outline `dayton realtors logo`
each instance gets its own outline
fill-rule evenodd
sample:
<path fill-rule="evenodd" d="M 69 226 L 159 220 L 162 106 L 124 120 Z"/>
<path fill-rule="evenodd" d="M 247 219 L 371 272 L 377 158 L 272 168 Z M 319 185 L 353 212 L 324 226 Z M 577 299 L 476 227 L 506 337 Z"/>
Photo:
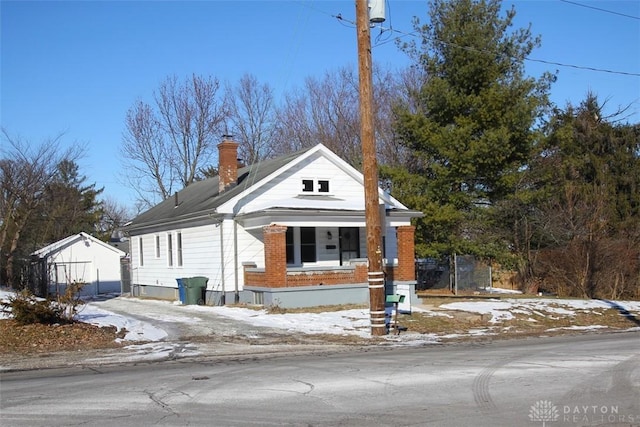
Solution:
<path fill-rule="evenodd" d="M 553 422 L 558 420 L 560 416 L 558 409 L 552 402 L 544 400 L 536 402 L 530 409 L 529 417 L 531 421 L 542 422 L 542 426 L 546 427 L 546 422 Z"/>
<path fill-rule="evenodd" d="M 582 425 L 586 424 L 601 423 L 631 423 L 640 421 L 640 415 L 628 414 L 621 414 L 617 405 L 608 406 L 604 405 L 569 405 L 557 406 L 550 401 L 544 400 L 540 400 L 530 407 L 529 418 L 532 422 L 542 422 L 542 426 L 546 427 L 548 422 L 557 422 L 578 424 Z"/>

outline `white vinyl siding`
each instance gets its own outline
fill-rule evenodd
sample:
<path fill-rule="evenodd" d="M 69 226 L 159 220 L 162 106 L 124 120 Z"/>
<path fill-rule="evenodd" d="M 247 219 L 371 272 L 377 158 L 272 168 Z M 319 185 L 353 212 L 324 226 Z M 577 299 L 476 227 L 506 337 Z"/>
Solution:
<path fill-rule="evenodd" d="M 335 201 L 331 202 L 331 209 L 364 210 L 364 196 L 362 184 L 326 158 L 321 157 L 314 159 L 307 159 L 308 163 L 289 169 L 258 189 L 253 193 L 244 197 L 240 203 L 236 200 L 219 207 L 218 212 L 238 212 L 238 206 L 243 214 L 263 210 L 269 207 L 276 207 L 300 205 L 299 196 L 311 196 L 304 203 L 312 203 L 313 196 L 331 196 Z M 313 181 L 313 191 L 304 191 L 304 181 Z M 320 192 L 318 186 L 318 180 L 328 182 L 323 184 L 323 190 L 327 187 L 328 192 Z M 318 203 L 323 203 L 320 198 Z"/>

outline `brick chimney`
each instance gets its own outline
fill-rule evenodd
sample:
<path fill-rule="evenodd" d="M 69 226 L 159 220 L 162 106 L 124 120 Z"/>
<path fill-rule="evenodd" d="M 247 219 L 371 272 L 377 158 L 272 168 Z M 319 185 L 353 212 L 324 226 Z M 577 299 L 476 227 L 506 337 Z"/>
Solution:
<path fill-rule="evenodd" d="M 222 192 L 237 182 L 238 174 L 237 175 L 238 167 L 237 152 L 238 144 L 231 139 L 231 136 L 225 135 L 222 142 L 218 144 L 219 156 L 219 168 L 218 172 L 219 176 L 219 192 Z"/>

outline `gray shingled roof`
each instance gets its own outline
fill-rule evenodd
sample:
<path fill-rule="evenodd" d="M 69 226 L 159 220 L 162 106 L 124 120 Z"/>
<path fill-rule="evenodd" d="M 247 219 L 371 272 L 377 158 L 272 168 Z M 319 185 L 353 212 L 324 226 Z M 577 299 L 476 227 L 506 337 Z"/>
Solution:
<path fill-rule="evenodd" d="M 221 205 L 243 191 L 252 184 L 260 181 L 267 176 L 288 164 L 314 147 L 310 147 L 300 151 L 274 159 L 262 161 L 238 170 L 238 179 L 236 184 L 223 192 L 219 193 L 219 178 L 215 177 L 196 182 L 177 192 L 175 196 L 165 200 L 136 217 L 124 229 L 130 234 L 138 234 L 155 230 L 166 229 L 168 225 L 205 222 L 211 222 L 217 215 L 215 209 Z"/>

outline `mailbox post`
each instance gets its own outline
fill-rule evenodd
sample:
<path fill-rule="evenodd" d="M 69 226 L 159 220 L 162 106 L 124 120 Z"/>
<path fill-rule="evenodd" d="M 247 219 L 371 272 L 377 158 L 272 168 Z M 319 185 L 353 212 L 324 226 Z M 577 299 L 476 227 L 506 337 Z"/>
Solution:
<path fill-rule="evenodd" d="M 394 323 L 393 327 L 396 331 L 396 335 L 399 335 L 401 330 L 406 330 L 406 328 L 401 328 L 398 324 L 398 307 L 399 303 L 403 303 L 406 296 L 397 294 L 395 295 L 386 295 L 386 303 L 393 303 L 395 312 L 394 319 Z"/>

